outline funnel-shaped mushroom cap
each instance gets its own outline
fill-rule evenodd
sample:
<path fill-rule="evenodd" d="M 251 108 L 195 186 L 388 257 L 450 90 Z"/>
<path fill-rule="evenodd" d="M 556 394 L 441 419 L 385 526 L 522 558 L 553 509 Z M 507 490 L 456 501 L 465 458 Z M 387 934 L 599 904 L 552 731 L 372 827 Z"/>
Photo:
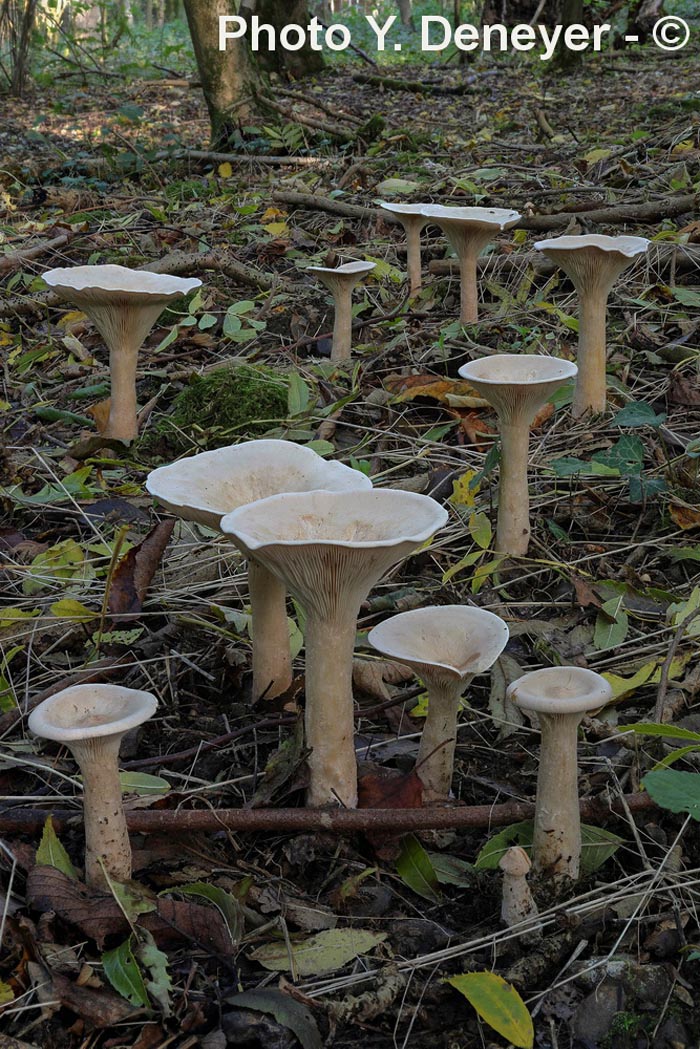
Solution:
<path fill-rule="evenodd" d="M 372 488 L 372 481 L 359 471 L 338 462 L 326 460 L 309 448 L 285 440 L 263 439 L 241 443 L 202 453 L 151 471 L 146 481 L 147 490 L 167 509 L 186 520 L 191 520 L 218 530 L 221 518 L 240 506 L 281 493 L 315 491 L 348 491 Z"/>
<path fill-rule="evenodd" d="M 547 668 L 529 673 L 510 684 L 507 693 L 508 698 L 522 709 L 542 714 L 561 715 L 583 713 L 601 708 L 611 700 L 614 692 L 605 678 L 591 670 L 573 666 Z"/>
<path fill-rule="evenodd" d="M 464 378 L 495 407 L 500 416 L 506 419 L 518 412 L 528 413 L 533 416 L 557 388 L 577 374 L 577 366 L 571 362 L 542 355 L 498 354 L 465 364 L 459 370 L 459 375 Z"/>
<path fill-rule="evenodd" d="M 201 286 L 201 281 L 196 278 L 183 278 L 139 270 L 133 270 L 117 265 L 94 265 L 52 269 L 43 274 L 44 281 L 62 297 L 76 305 L 90 316 L 111 350 L 121 339 L 131 348 L 138 349 L 161 311 L 171 301 Z"/>
<path fill-rule="evenodd" d="M 608 290 L 615 279 L 632 261 L 635 257 L 646 252 L 651 242 L 644 238 L 629 236 L 613 237 L 595 234 L 576 236 L 565 236 L 538 241 L 533 246 L 544 253 L 567 273 L 579 290 L 602 286 Z"/>
<path fill-rule="evenodd" d="M 496 232 L 510 228 L 518 222 L 521 216 L 517 211 L 508 209 L 473 207 L 448 207 L 436 204 L 422 206 L 422 213 L 428 220 L 436 222 L 447 232 L 452 228 L 456 232 L 462 228 L 466 231 L 471 231 L 484 234 L 488 237 Z"/>
<path fill-rule="evenodd" d="M 497 616 L 485 610 L 463 605 L 447 605 L 420 608 L 395 615 L 372 629 L 368 635 L 369 643 L 384 654 L 415 669 L 422 676 L 438 673 L 461 679 L 481 673 L 490 668 L 503 650 L 508 640 L 509 632 L 506 623 Z"/>
<path fill-rule="evenodd" d="M 425 226 L 430 220 L 425 213 L 425 209 L 430 205 L 422 204 L 414 204 L 383 202 L 379 201 L 379 206 L 384 210 L 392 214 L 402 222 L 413 222 L 420 223 L 421 227 Z"/>
<path fill-rule="evenodd" d="M 292 593 L 304 603 L 319 603 L 334 613 L 347 594 L 347 588 L 365 594 L 368 580 L 375 580 L 387 569 L 413 551 L 445 524 L 448 513 L 430 497 L 397 490 L 373 489 L 348 492 L 314 492 L 277 495 L 243 506 L 222 518 L 220 528 L 226 534 L 230 534 L 245 553 L 256 558 L 287 582 Z"/>
<path fill-rule="evenodd" d="M 376 268 L 376 263 L 358 260 L 343 264 L 335 268 L 314 266 L 308 267 L 308 271 L 317 274 L 319 279 L 335 294 L 336 290 L 349 287 L 353 287 L 367 274 Z"/>
<path fill-rule="evenodd" d="M 150 693 L 108 684 L 82 684 L 68 688 L 48 698 L 33 710 L 28 721 L 29 729 L 38 736 L 69 744 L 79 741 L 121 735 L 141 724 L 153 716 L 157 707 L 156 697 Z"/>

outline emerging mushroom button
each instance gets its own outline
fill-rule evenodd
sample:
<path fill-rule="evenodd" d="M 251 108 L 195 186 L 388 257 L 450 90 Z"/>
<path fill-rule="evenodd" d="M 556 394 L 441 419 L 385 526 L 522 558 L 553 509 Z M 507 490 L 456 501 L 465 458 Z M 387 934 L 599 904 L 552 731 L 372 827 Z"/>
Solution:
<path fill-rule="evenodd" d="M 650 242 L 644 238 L 626 236 L 614 237 L 594 235 L 564 236 L 536 242 L 534 246 L 564 270 L 574 284 L 580 299 L 578 366 L 579 370 L 572 409 L 574 417 L 579 417 L 587 412 L 600 413 L 606 408 L 606 316 L 608 297 L 613 284 L 620 273 L 649 248 Z"/>
<path fill-rule="evenodd" d="M 416 769 L 423 784 L 425 799 L 433 801 L 448 798 L 453 774 L 459 700 L 473 677 L 491 667 L 504 649 L 509 635 L 507 624 L 496 615 L 478 608 L 461 605 L 444 605 L 412 610 L 389 618 L 369 631 L 368 640 L 371 645 L 389 657 L 413 668 L 424 681 L 428 691 L 428 712 L 421 738 Z"/>
<path fill-rule="evenodd" d="M 581 843 L 577 765 L 577 735 L 580 722 L 584 715 L 605 705 L 612 697 L 612 690 L 606 679 L 587 668 L 571 667 L 547 668 L 524 675 L 510 686 L 507 693 L 509 699 L 526 712 L 537 716 L 541 734 L 541 744 L 533 838 L 533 860 L 535 869 L 558 880 L 577 879 L 580 867 Z"/>
<path fill-rule="evenodd" d="M 288 441 L 265 439 L 246 442 L 203 453 L 151 471 L 146 482 L 147 490 L 166 508 L 180 517 L 219 530 L 222 517 L 238 507 L 276 494 L 319 490 L 332 491 L 370 490 L 372 483 L 366 475 L 341 463 L 324 459 L 311 449 Z M 287 616 L 285 584 L 252 556 L 249 561 L 248 576 L 252 621 L 253 649 L 253 699 L 271 699 L 284 692 L 292 682 L 292 667 Z"/>
<path fill-rule="evenodd" d="M 105 873 L 119 881 L 127 881 L 131 876 L 131 851 L 122 802 L 118 763 L 119 749 L 123 735 L 152 717 L 157 707 L 157 699 L 150 693 L 113 685 L 85 684 L 63 690 L 43 702 L 32 711 L 28 722 L 30 730 L 38 736 L 65 744 L 71 751 L 82 772 L 84 792 L 84 813 L 86 848 L 85 868 L 87 883 L 102 888 L 106 883 Z"/>
<path fill-rule="evenodd" d="M 529 430 L 534 417 L 550 396 L 564 383 L 576 375 L 577 367 L 571 362 L 541 355 L 499 354 L 462 365 L 458 372 L 496 409 L 499 420 L 501 447 L 497 539 L 497 551 L 514 556 L 524 556 L 528 551 L 530 536 L 528 473 Z"/>
<path fill-rule="evenodd" d="M 90 317 L 102 336 L 110 353 L 111 397 L 109 421 L 106 436 L 126 441 L 132 441 L 137 435 L 136 368 L 139 349 L 161 312 L 170 302 L 200 286 L 202 282 L 195 278 L 183 278 L 127 268 L 116 265 L 95 265 L 52 269 L 43 274 L 44 281 L 61 297 L 77 306 Z"/>
<path fill-rule="evenodd" d="M 317 492 L 279 495 L 242 507 L 222 519 L 221 528 L 247 553 L 283 580 L 306 611 L 306 732 L 311 778 L 308 796 L 309 805 L 338 804 L 353 808 L 357 803 L 357 772 L 353 741 L 352 660 L 359 607 L 369 591 L 387 569 L 411 553 L 444 524 L 448 514 L 431 498 L 395 490 L 373 490 L 348 493 Z"/>
<path fill-rule="evenodd" d="M 460 319 L 462 323 L 475 323 L 478 319 L 478 300 L 477 261 L 479 255 L 496 233 L 512 227 L 518 222 L 521 216 L 517 211 L 506 209 L 471 207 L 446 207 L 442 205 L 428 205 L 423 208 L 423 216 L 441 227 L 459 258 L 461 279 L 461 308 Z"/>

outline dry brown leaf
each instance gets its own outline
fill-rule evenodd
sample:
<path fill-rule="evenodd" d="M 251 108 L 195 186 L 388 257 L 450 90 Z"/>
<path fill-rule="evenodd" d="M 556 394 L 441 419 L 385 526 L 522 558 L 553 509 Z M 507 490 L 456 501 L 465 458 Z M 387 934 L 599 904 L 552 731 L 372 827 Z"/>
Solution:
<path fill-rule="evenodd" d="M 670 374 L 669 383 L 668 399 L 672 404 L 689 405 L 700 405 L 700 385 L 686 377 L 674 371 Z"/>
<path fill-rule="evenodd" d="M 412 770 L 406 774 L 397 773 L 396 770 L 379 767 L 361 776 L 358 783 L 358 808 L 421 808 L 423 803 L 423 785 L 416 771 Z"/>
<path fill-rule="evenodd" d="M 354 659 L 352 667 L 353 684 L 357 689 L 382 701 L 388 701 L 392 699 L 392 695 L 387 686 L 400 684 L 410 680 L 414 677 L 413 671 L 408 667 L 395 661 L 378 659 L 379 660 Z"/>
<path fill-rule="evenodd" d="M 700 508 L 696 508 L 683 504 L 674 501 L 670 503 L 669 510 L 671 518 L 676 525 L 683 530 L 689 530 L 695 528 L 700 527 Z"/>
<path fill-rule="evenodd" d="M 86 410 L 86 414 L 90 415 L 94 420 L 98 432 L 102 437 L 106 434 L 108 427 L 111 402 L 111 398 L 107 398 L 90 406 Z"/>
<path fill-rule="evenodd" d="M 385 381 L 386 388 L 396 395 L 397 402 L 411 401 L 419 397 L 426 397 L 437 401 L 451 408 L 489 408 L 488 404 L 469 383 L 462 380 L 446 378 L 428 374 L 391 377 Z"/>
<path fill-rule="evenodd" d="M 593 606 L 598 608 L 601 607 L 602 602 L 586 581 L 581 577 L 575 574 L 571 574 L 570 579 L 575 591 L 577 604 L 582 608 Z"/>
<path fill-rule="evenodd" d="M 108 611 L 113 620 L 118 621 L 134 617 L 141 611 L 148 589 L 173 530 L 175 519 L 161 522 L 152 529 L 141 543 L 131 549 L 119 562 L 113 575 L 108 604 Z"/>

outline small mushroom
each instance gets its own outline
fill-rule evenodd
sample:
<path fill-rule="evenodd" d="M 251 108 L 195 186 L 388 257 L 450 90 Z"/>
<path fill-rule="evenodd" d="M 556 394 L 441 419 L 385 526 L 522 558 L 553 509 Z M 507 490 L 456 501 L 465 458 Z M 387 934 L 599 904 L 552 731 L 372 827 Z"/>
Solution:
<path fill-rule="evenodd" d="M 589 669 L 572 666 L 564 666 L 543 669 L 526 674 L 511 684 L 506 696 L 529 715 L 536 714 L 541 734 L 541 744 L 534 824 L 533 847 L 533 869 L 561 881 L 578 878 L 580 867 L 581 837 L 577 769 L 577 741 L 578 727 L 585 713 L 599 709 L 612 699 L 612 690 L 606 679 Z"/>
<path fill-rule="evenodd" d="M 83 780 L 85 837 L 86 844 L 85 863 L 86 880 L 89 885 L 101 888 L 107 883 L 103 872 L 121 883 L 131 878 L 131 850 L 122 800 L 118 762 L 121 740 L 126 733 L 152 717 L 157 707 L 157 699 L 150 693 L 108 684 L 85 684 L 71 687 L 55 694 L 38 705 L 29 716 L 29 729 L 38 736 L 66 744 L 80 768 Z"/>
<path fill-rule="evenodd" d="M 397 614 L 374 627 L 368 634 L 368 642 L 385 655 L 412 668 L 425 682 L 428 692 L 428 711 L 421 739 L 416 769 L 424 788 L 424 797 L 430 801 L 445 800 L 449 795 L 453 772 L 460 698 L 474 676 L 490 668 L 504 649 L 509 635 L 507 624 L 496 615 L 479 608 L 462 605 L 447 605 L 421 608 Z"/>
<path fill-rule="evenodd" d="M 224 447 L 177 461 L 152 471 L 147 477 L 146 488 L 164 507 L 182 519 L 196 522 L 220 532 L 221 517 L 240 506 L 281 493 L 318 490 L 345 491 L 372 488 L 372 481 L 359 471 L 338 462 L 325 459 L 309 448 L 285 440 L 261 439 Z M 253 644 L 253 699 L 271 699 L 284 692 L 293 680 L 284 583 L 254 558 L 250 558 L 248 568 Z"/>
<path fill-rule="evenodd" d="M 458 372 L 496 409 L 499 420 L 501 452 L 496 550 L 513 557 L 527 554 L 530 537 L 528 471 L 529 431 L 535 416 L 555 390 L 577 373 L 576 365 L 567 361 L 541 355 L 499 354 L 462 365 Z"/>
<path fill-rule="evenodd" d="M 447 207 L 440 205 L 426 205 L 422 210 L 423 215 L 441 228 L 449 240 L 459 259 L 461 278 L 461 323 L 476 323 L 478 319 L 477 261 L 481 252 L 493 238 L 496 233 L 512 227 L 517 223 L 521 216 L 514 210 L 474 207 Z"/>
<path fill-rule="evenodd" d="M 308 805 L 340 804 L 351 809 L 357 805 L 357 770 L 354 743 L 352 668 L 356 623 L 362 601 L 387 569 L 410 554 L 447 522 L 447 512 L 431 498 L 403 491 L 386 489 L 349 492 L 317 492 L 278 495 L 241 507 L 222 519 L 221 527 L 249 557 L 253 557 L 284 582 L 306 611 L 306 696 L 305 725 L 311 778 L 307 797 Z"/>
<path fill-rule="evenodd" d="M 651 242 L 644 238 L 627 236 L 612 237 L 592 234 L 577 236 L 565 236 L 536 242 L 534 248 L 541 251 L 564 271 L 574 284 L 580 298 L 578 366 L 579 370 L 572 408 L 573 417 L 580 417 L 588 411 L 601 414 L 606 408 L 606 317 L 608 297 L 613 284 L 620 273 L 632 263 L 637 256 L 646 252 Z"/>
<path fill-rule="evenodd" d="M 174 300 L 201 286 L 201 280 L 194 278 L 183 278 L 139 270 L 133 270 L 117 265 L 89 265 L 54 269 L 43 274 L 44 281 L 62 298 L 75 305 L 91 319 L 104 339 L 110 354 L 111 399 L 108 426 L 104 436 L 129 442 L 138 436 L 136 384 L 136 370 L 139 350 L 153 325 L 166 306 Z"/>
<path fill-rule="evenodd" d="M 407 252 L 407 266 L 409 281 L 410 293 L 413 297 L 420 292 L 422 284 L 421 234 L 426 224 L 430 221 L 424 213 L 425 204 L 408 204 L 380 202 L 380 207 L 394 216 L 404 228 L 406 236 Z"/>
<path fill-rule="evenodd" d="M 525 850 L 519 846 L 511 846 L 504 854 L 499 862 L 499 868 L 503 873 L 501 919 L 506 926 L 510 928 L 536 916 L 538 911 L 527 881 L 527 877 L 531 867 L 531 862 Z M 541 936 L 541 928 L 536 932 Z"/>
<path fill-rule="evenodd" d="M 352 346 L 352 291 L 362 278 L 375 268 L 375 263 L 364 261 L 355 261 L 333 268 L 312 266 L 307 269 L 316 274 L 318 278 L 330 291 L 334 301 L 335 315 L 331 358 L 332 362 L 337 363 L 350 359 Z"/>

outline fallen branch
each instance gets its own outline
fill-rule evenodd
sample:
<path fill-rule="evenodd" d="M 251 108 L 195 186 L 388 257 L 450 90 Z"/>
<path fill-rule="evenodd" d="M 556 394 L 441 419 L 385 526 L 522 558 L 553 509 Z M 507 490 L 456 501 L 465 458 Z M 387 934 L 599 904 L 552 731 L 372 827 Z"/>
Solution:
<path fill-rule="evenodd" d="M 244 265 L 236 260 L 231 255 L 212 251 L 204 254 L 174 251 L 161 259 L 151 261 L 142 268 L 157 273 L 163 273 L 174 276 L 199 275 L 205 270 L 215 270 L 239 283 L 265 290 L 277 288 L 289 291 L 293 286 L 275 274 L 271 275 L 263 272 L 254 267 Z"/>
<path fill-rule="evenodd" d="M 249 153 L 235 154 L 196 150 L 187 150 L 175 154 L 167 152 L 157 155 L 156 159 L 185 157 L 189 159 L 207 161 L 212 163 L 255 164 L 270 166 L 318 166 L 331 163 L 337 163 L 337 158 L 330 157 L 260 155 Z"/>
<path fill-rule="evenodd" d="M 391 809 L 305 809 L 133 810 L 126 813 L 128 829 L 133 833 L 158 834 L 188 834 L 196 832 L 245 831 L 292 832 L 313 831 L 343 834 L 383 831 L 398 833 L 429 829 L 480 828 L 510 824 L 534 818 L 534 803 L 510 802 L 505 804 L 441 808 Z M 47 815 L 51 814 L 55 829 L 59 830 L 79 814 L 74 811 L 18 808 L 0 810 L 0 833 L 36 832 L 42 828 Z M 594 820 L 602 823 L 613 815 L 624 816 L 627 808 L 631 813 L 644 813 L 655 809 L 656 805 L 647 794 L 633 794 L 611 801 L 600 798 L 584 800 L 580 803 L 581 818 L 589 823 Z"/>
<path fill-rule="evenodd" d="M 700 194 L 684 194 L 641 203 L 616 205 L 592 210 L 570 211 L 553 214 L 536 215 L 521 219 L 514 228 L 538 231 L 546 231 L 568 226 L 570 222 L 582 219 L 587 223 L 596 223 L 612 225 L 629 223 L 636 224 L 654 223 L 662 219 L 696 211 L 700 200 Z"/>
<path fill-rule="evenodd" d="M 314 117 L 303 115 L 296 109 L 284 105 L 267 96 L 259 98 L 261 105 L 270 109 L 292 122 L 322 133 L 341 142 L 348 143 L 354 141 L 355 135 L 351 130 L 342 127 L 337 121 L 333 123 Z"/>
<path fill-rule="evenodd" d="M 66 231 L 49 240 L 43 241 L 30 247 L 0 256 L 0 275 L 7 273 L 20 268 L 27 262 L 40 257 L 49 252 L 67 246 L 76 234 L 71 231 Z"/>
<path fill-rule="evenodd" d="M 446 86 L 438 83 L 434 83 L 370 74 L 357 73 L 352 77 L 355 82 L 389 90 L 406 91 L 419 94 L 427 94 L 451 96 L 458 96 L 475 93 L 474 83 L 477 79 L 474 75 L 462 84 Z"/>
<path fill-rule="evenodd" d="M 374 208 L 351 204 L 316 194 L 285 190 L 273 191 L 272 198 L 275 202 L 289 204 L 295 207 L 310 210 L 317 210 L 344 217 L 356 219 L 374 219 L 381 218 L 388 219 L 392 218 L 387 213 Z"/>

